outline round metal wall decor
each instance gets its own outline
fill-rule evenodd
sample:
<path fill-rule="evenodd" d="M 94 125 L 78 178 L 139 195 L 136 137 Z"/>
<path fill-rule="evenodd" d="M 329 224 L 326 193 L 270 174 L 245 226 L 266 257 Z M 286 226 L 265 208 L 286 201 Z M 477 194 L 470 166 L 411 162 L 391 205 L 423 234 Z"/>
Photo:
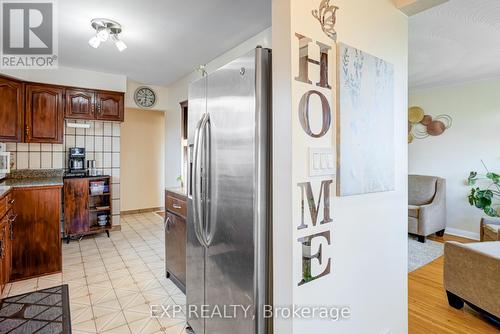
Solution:
<path fill-rule="evenodd" d="M 154 106 L 156 102 L 156 95 L 154 91 L 150 88 L 148 87 L 142 86 L 137 88 L 134 94 L 134 98 L 135 102 L 139 107 L 144 108 L 150 108 Z"/>
<path fill-rule="evenodd" d="M 408 143 L 412 143 L 414 139 L 421 139 L 426 138 L 430 136 L 437 136 L 441 135 L 448 129 L 452 126 L 452 120 L 451 116 L 443 114 L 435 117 L 424 113 L 426 112 L 422 108 L 417 106 L 413 106 L 408 109 Z"/>

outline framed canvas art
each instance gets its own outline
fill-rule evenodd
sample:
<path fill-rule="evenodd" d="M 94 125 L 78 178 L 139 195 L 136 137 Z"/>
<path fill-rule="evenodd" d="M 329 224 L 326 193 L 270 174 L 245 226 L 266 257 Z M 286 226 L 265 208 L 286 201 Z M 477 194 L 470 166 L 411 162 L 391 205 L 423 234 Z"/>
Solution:
<path fill-rule="evenodd" d="M 392 65 L 381 59 L 345 44 L 339 43 L 337 53 L 337 127 L 337 196 L 347 196 L 379 192 L 391 191 L 395 189 L 395 157 L 394 80 L 394 69 Z"/>

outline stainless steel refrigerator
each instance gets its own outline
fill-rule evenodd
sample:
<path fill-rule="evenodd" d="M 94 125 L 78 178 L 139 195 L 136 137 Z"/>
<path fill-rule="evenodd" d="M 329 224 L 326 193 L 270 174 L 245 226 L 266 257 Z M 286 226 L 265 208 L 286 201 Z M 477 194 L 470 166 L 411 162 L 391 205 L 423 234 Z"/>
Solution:
<path fill-rule="evenodd" d="M 271 50 L 258 47 L 249 53 L 192 83 L 189 88 L 188 121 L 189 169 L 188 184 L 187 261 L 186 284 L 188 326 L 195 334 L 267 334 L 267 325 L 262 312 L 264 305 L 268 303 L 269 267 L 270 196 L 271 114 Z M 210 313 L 202 313 L 202 304 L 211 311 L 226 310 L 226 315 L 210 317 Z M 240 305 L 250 308 L 246 314 L 241 310 L 231 310 L 232 305 Z"/>

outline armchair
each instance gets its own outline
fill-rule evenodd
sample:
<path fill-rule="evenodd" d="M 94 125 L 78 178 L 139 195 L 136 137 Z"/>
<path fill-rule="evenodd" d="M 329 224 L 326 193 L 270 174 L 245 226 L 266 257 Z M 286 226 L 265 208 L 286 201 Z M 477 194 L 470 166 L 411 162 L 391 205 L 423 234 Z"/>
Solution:
<path fill-rule="evenodd" d="M 446 180 L 435 176 L 409 175 L 408 180 L 408 233 L 417 235 L 419 242 L 425 242 L 425 237 L 435 232 L 438 236 L 442 236 L 446 227 Z"/>

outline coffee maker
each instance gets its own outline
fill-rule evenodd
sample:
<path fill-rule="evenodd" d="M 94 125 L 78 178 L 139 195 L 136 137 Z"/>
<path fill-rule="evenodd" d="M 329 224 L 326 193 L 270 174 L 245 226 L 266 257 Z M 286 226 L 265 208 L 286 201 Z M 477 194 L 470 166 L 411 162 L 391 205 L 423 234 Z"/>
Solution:
<path fill-rule="evenodd" d="M 85 148 L 78 148 L 74 147 L 76 148 L 70 148 L 69 151 L 68 168 L 70 173 L 75 174 L 84 174 L 86 173 L 85 162 Z"/>

